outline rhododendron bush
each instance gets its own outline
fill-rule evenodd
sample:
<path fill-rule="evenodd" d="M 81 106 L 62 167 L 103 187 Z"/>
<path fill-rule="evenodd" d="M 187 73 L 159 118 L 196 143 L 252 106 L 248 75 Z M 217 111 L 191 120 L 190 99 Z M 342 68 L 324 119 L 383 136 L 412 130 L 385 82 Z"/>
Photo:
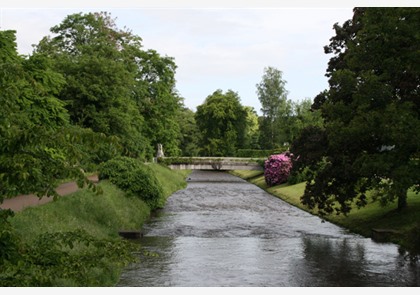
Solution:
<path fill-rule="evenodd" d="M 287 182 L 292 166 L 292 155 L 288 152 L 280 154 L 272 155 L 265 161 L 264 170 L 265 181 L 267 185 L 271 186 Z"/>

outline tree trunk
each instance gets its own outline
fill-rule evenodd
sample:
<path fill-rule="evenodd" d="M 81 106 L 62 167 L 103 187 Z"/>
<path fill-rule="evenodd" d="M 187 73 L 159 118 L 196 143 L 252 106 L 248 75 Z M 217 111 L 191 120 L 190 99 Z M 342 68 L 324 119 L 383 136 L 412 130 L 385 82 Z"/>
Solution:
<path fill-rule="evenodd" d="M 398 192 L 398 210 L 400 211 L 405 208 L 407 207 L 407 189 L 399 189 Z"/>

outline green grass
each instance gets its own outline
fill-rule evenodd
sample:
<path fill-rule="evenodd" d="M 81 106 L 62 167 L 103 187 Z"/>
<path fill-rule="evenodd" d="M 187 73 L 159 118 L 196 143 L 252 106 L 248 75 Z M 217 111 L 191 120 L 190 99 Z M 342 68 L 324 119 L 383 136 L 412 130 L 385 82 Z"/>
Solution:
<path fill-rule="evenodd" d="M 99 238 L 114 237 L 118 237 L 118 230 L 123 229 L 139 229 L 150 214 L 150 209 L 143 201 L 135 197 L 129 197 L 122 191 L 107 181 L 103 181 L 97 185 L 102 189 L 103 194 L 97 194 L 87 189 L 83 189 L 67 196 L 61 197 L 56 201 L 45 204 L 41 206 L 28 208 L 16 214 L 17 215 L 10 220 L 23 240 L 31 239 L 44 232 L 69 231 L 77 229 L 83 229 L 92 235 Z"/>
<path fill-rule="evenodd" d="M 98 194 L 86 188 L 74 193 L 60 198 L 55 201 L 36 207 L 29 207 L 16 214 L 10 221 L 14 230 L 23 242 L 30 243 L 40 235 L 47 232 L 51 233 L 72 231 L 82 229 L 92 236 L 99 239 L 111 239 L 120 240 L 118 230 L 141 230 L 142 226 L 150 217 L 150 208 L 139 198 L 127 194 L 108 181 L 102 181 L 97 185 L 103 193 Z M 155 173 L 162 186 L 165 196 L 168 197 L 176 191 L 186 187 L 185 177 L 192 171 L 182 170 L 173 171 L 158 164 L 150 164 L 151 168 Z M 100 282 L 100 286 L 114 286 L 118 281 L 122 268 L 115 269 L 115 262 L 110 261 L 109 265 L 104 271 L 98 270 L 96 281 Z"/>
<path fill-rule="evenodd" d="M 372 229 L 388 229 L 397 231 L 400 233 L 391 236 L 389 241 L 403 246 L 407 248 L 412 248 L 413 246 L 409 240 L 413 238 L 413 234 L 416 234 L 415 230 L 419 228 L 420 224 L 420 196 L 415 194 L 413 191 L 409 191 L 407 197 L 408 207 L 401 211 L 396 211 L 397 203 L 392 203 L 382 207 L 378 202 L 370 201 L 366 206 L 359 209 L 356 206 L 347 216 L 341 215 L 331 215 L 324 218 L 333 223 L 348 229 L 353 232 L 370 238 L 372 234 Z M 269 193 L 282 199 L 287 202 L 312 214 L 316 215 L 316 211 L 311 211 L 301 203 L 300 198 L 304 194 L 305 183 L 300 183 L 292 185 L 286 184 L 268 187 L 265 182 L 263 172 L 259 171 L 232 171 L 231 173 L 248 181 L 256 185 L 265 190 Z M 414 237 L 415 242 L 419 244 L 418 237 Z"/>
<path fill-rule="evenodd" d="M 171 170 L 171 169 L 161 165 L 153 163 L 154 164 L 148 164 L 153 170 L 158 178 L 158 179 L 162 185 L 165 196 L 168 197 L 175 191 L 185 188 L 186 184 L 185 180 L 187 176 L 191 173 L 191 170 Z"/>

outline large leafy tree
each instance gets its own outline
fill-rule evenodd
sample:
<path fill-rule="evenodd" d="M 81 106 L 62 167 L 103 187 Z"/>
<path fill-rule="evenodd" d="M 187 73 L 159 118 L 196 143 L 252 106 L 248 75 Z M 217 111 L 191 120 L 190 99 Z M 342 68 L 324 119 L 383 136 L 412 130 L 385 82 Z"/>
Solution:
<path fill-rule="evenodd" d="M 133 96 L 138 68 L 135 62 L 135 55 L 141 46 L 141 39 L 130 32 L 118 29 L 113 19 L 106 13 L 93 13 L 83 14 L 79 13 L 67 16 L 62 23 L 51 28 L 54 37 L 49 36 L 42 39 L 36 49 L 37 54 L 42 54 L 54 61 L 54 67 L 66 78 L 66 84 L 59 94 L 59 98 L 66 103 L 72 123 L 87 128 L 91 129 L 95 132 L 117 137 L 124 147 L 125 154 L 136 157 L 144 157 L 149 143 L 143 132 L 144 119 Z"/>
<path fill-rule="evenodd" d="M 398 208 L 403 209 L 407 204 L 407 190 L 412 188 L 419 193 L 420 169 L 419 165 L 420 145 L 420 99 L 419 95 L 420 75 L 420 8 L 355 8 L 353 18 L 340 25 L 334 24 L 336 35 L 330 39 L 331 43 L 325 47 L 325 53 L 334 55 L 329 62 L 327 72 L 330 87 L 316 97 L 313 107 L 320 109 L 325 122 L 324 129 L 317 129 L 317 136 L 310 138 L 307 131 L 305 137 L 316 141 L 306 145 L 312 148 L 310 155 L 319 155 L 318 161 L 307 157 L 302 140 L 294 146 L 300 151 L 299 159 L 317 170 L 312 180 L 308 182 L 302 201 L 311 208 L 317 208 L 323 213 L 348 213 L 354 205 L 361 206 L 366 205 L 366 192 L 372 190 L 378 192 L 377 196 L 385 203 L 397 200 Z"/>
<path fill-rule="evenodd" d="M 260 127 L 260 144 L 263 149 L 272 149 L 280 146 L 289 140 L 285 128 L 288 124 L 288 120 L 291 114 L 291 103 L 287 98 L 288 92 L 285 87 L 286 82 L 282 77 L 282 72 L 274 67 L 265 67 L 261 82 L 256 85 L 258 98 L 261 104 L 262 118 L 259 125 Z"/>
<path fill-rule="evenodd" d="M 40 196 L 49 195 L 56 195 L 55 188 L 59 179 L 71 177 L 77 178 L 81 182 L 86 180 L 80 168 L 79 162 L 83 155 L 74 143 L 81 142 L 86 134 L 83 130 L 69 126 L 69 116 L 62 102 L 56 97 L 64 84 L 64 77 L 53 70 L 49 59 L 41 55 L 35 54 L 26 59 L 18 55 L 16 50 L 15 31 L 0 31 L 0 102 L 1 106 L 0 111 L 0 202 L 6 197 L 10 197 L 22 193 L 35 193 Z"/>
<path fill-rule="evenodd" d="M 176 65 L 173 58 L 165 56 L 163 57 L 154 50 L 149 50 L 145 51 L 137 50 L 132 54 L 135 56 L 136 68 L 135 100 L 139 106 L 140 111 L 145 121 L 144 133 L 149 140 L 152 146 L 156 148 L 158 144 L 163 144 L 165 155 L 170 156 L 177 156 L 181 152 L 179 148 L 181 131 L 178 119 L 183 107 L 183 100 L 178 94 L 175 87 L 176 81 L 175 79 Z"/>
<path fill-rule="evenodd" d="M 196 122 L 201 134 L 201 154 L 207 156 L 234 156 L 238 148 L 243 147 L 245 136 L 245 129 L 247 112 L 241 104 L 239 96 L 236 92 L 229 90 L 224 94 L 222 90 L 218 90 L 208 96 L 203 104 L 197 107 L 197 111 L 195 115 Z"/>

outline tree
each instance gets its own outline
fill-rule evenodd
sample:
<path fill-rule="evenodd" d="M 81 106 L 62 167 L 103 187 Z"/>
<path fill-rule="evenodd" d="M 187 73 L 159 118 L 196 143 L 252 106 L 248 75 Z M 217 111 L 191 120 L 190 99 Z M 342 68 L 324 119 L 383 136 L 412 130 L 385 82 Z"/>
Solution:
<path fill-rule="evenodd" d="M 180 136 L 180 145 L 179 147 L 181 151 L 181 156 L 197 156 L 199 151 L 199 141 L 200 135 L 195 119 L 195 113 L 191 110 L 185 107 L 179 114 L 178 121 L 181 129 Z"/>
<path fill-rule="evenodd" d="M 195 115 L 195 119 L 201 134 L 201 141 L 200 145 L 202 155 L 211 156 L 234 156 L 238 147 L 243 146 L 245 136 L 246 112 L 240 102 L 240 99 L 237 93 L 229 90 L 224 94 L 222 90 L 218 90 L 208 96 L 203 104 L 197 107 L 197 111 Z"/>
<path fill-rule="evenodd" d="M 258 115 L 254 108 L 253 107 L 245 106 L 244 109 L 246 113 L 245 135 L 245 140 L 243 148 L 248 149 L 259 149 L 259 120 Z"/>
<path fill-rule="evenodd" d="M 420 101 L 419 92 L 420 78 L 419 74 L 420 46 L 420 8 L 355 8 L 353 18 L 342 25 L 334 24 L 336 35 L 330 39 L 331 43 L 325 47 L 325 53 L 334 55 L 329 62 L 326 76 L 329 77 L 329 89 L 319 94 L 315 99 L 313 107 L 320 109 L 324 120 L 325 135 L 313 137 L 324 142 L 312 143 L 312 147 L 322 147 L 317 163 L 312 163 L 312 167 L 318 166 L 317 171 L 307 185 L 302 201 L 311 208 L 317 207 L 321 213 L 348 213 L 354 205 L 363 207 L 366 203 L 366 193 L 373 190 L 377 192 L 382 203 L 396 201 L 400 210 L 407 206 L 407 190 L 412 188 L 418 193 L 420 189 L 420 171 L 418 159 L 420 154 Z M 300 161 L 306 162 L 305 152 L 300 152 Z"/>
<path fill-rule="evenodd" d="M 44 56 L 35 54 L 26 59 L 18 55 L 16 50 L 15 31 L 0 31 L 0 102 L 1 106 L 0 111 L 0 203 L 5 198 L 27 193 L 34 193 L 40 196 L 57 196 L 55 189 L 58 184 L 58 180 L 71 177 L 77 179 L 80 185 L 87 180 L 81 170 L 80 161 L 83 153 L 73 144 L 80 140 L 84 131 L 73 127 L 69 125 L 69 116 L 62 102 L 56 96 L 62 88 L 64 84 L 63 76 L 53 70 L 49 59 Z"/>
<path fill-rule="evenodd" d="M 261 82 L 256 85 L 258 98 L 262 106 L 261 110 L 263 114 L 262 120 L 260 123 L 260 144 L 263 149 L 272 149 L 277 147 L 287 141 L 287 136 L 285 133 L 284 128 L 291 113 L 291 103 L 287 99 L 288 92 L 285 88 L 286 81 L 282 80 L 282 72 L 272 67 L 268 67 L 264 69 L 264 73 Z"/>
<path fill-rule="evenodd" d="M 136 76 L 138 69 L 133 55 L 141 46 L 141 39 L 127 31 L 122 31 L 117 28 L 113 19 L 106 13 L 93 13 L 83 14 L 79 13 L 67 16 L 62 23 L 51 28 L 51 32 L 56 36 L 43 38 L 36 48 L 36 53 L 45 55 L 54 62 L 54 68 L 65 77 L 66 83 L 58 96 L 66 105 L 72 124 L 91 129 L 95 132 L 117 137 L 120 141 L 125 150 L 124 154 L 136 157 L 145 157 L 148 150 L 149 143 L 143 132 L 144 120 L 133 96 L 136 82 Z M 98 162 L 108 159 L 98 159 Z"/>
<path fill-rule="evenodd" d="M 292 102 L 292 115 L 289 121 L 290 121 L 287 132 L 289 136 L 289 142 L 293 142 L 300 134 L 302 130 L 309 126 L 316 126 L 321 127 L 323 123 L 322 117 L 321 116 L 321 112 L 312 108 L 312 100 L 308 98 L 301 101 L 296 102 Z"/>
<path fill-rule="evenodd" d="M 176 91 L 175 87 L 176 81 L 175 79 L 176 65 L 173 58 L 166 56 L 162 57 L 154 50 L 142 51 L 138 49 L 134 55 L 138 70 L 136 76 L 135 100 L 139 106 L 140 111 L 145 120 L 144 133 L 150 141 L 152 147 L 156 148 L 158 144 L 163 144 L 166 156 L 176 156 L 180 154 L 180 127 L 178 119 L 183 107 L 183 100 Z"/>

